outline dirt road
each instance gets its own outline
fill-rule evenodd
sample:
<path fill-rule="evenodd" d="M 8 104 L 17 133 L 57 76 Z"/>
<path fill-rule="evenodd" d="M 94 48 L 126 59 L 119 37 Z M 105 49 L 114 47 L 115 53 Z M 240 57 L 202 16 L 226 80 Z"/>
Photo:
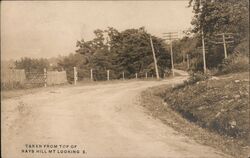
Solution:
<path fill-rule="evenodd" d="M 172 84 L 182 82 L 185 77 L 179 77 L 175 80 L 157 81 L 139 81 L 100 85 L 68 87 L 60 88 L 51 88 L 41 92 L 3 100 L 2 105 L 2 154 L 3 158 L 48 157 L 128 157 L 173 157 L 177 158 L 184 157 L 206 157 L 213 158 L 226 156 L 212 148 L 198 144 L 189 138 L 184 136 L 165 125 L 158 120 L 148 116 L 140 105 L 140 93 L 148 87 L 164 84 Z M 43 145 L 58 145 L 48 147 Z M 81 153 L 71 153 L 73 150 Z M 61 149 L 59 145 L 69 145 L 71 146 L 61 146 Z M 55 149 L 55 153 L 50 150 Z M 68 152 L 63 154 L 59 152 Z M 70 145 L 78 145 L 76 147 Z"/>

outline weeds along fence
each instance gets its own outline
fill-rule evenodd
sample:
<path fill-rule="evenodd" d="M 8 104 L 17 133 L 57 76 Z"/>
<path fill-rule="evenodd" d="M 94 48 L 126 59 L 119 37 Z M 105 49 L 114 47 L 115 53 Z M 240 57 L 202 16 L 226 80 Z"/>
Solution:
<path fill-rule="evenodd" d="M 1 71 L 1 87 L 3 90 L 14 89 L 28 88 L 39 87 L 50 85 L 55 85 L 67 83 L 67 79 L 66 72 L 64 71 L 59 72 L 57 71 L 45 71 L 43 72 L 39 71 L 25 72 L 24 70 L 12 69 L 6 69 Z"/>

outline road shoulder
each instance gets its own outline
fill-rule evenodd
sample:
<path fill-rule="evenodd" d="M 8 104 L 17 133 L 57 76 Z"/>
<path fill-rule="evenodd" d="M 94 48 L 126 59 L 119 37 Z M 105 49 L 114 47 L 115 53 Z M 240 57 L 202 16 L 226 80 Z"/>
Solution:
<path fill-rule="evenodd" d="M 179 114 L 171 109 L 164 101 L 161 96 L 167 88 L 170 88 L 170 85 L 160 85 L 162 86 L 153 87 L 146 90 L 142 92 L 141 97 L 141 106 L 143 106 L 148 114 L 160 120 L 165 124 L 171 127 L 179 133 L 189 137 L 190 138 L 194 140 L 198 143 L 204 145 L 210 146 L 226 154 L 236 157 L 241 157 L 243 158 L 245 156 L 240 152 L 243 150 L 239 150 L 239 147 L 231 140 L 227 138 L 225 138 L 219 135 L 206 130 L 190 122 L 185 119 Z"/>

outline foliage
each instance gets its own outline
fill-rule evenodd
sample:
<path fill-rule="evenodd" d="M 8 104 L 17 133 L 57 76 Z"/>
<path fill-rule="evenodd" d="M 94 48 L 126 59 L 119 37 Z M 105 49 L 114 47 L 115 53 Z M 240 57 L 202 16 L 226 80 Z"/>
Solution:
<path fill-rule="evenodd" d="M 249 133 L 249 116 L 248 112 L 249 98 L 249 79 L 249 73 L 237 73 L 230 76 L 226 75 L 221 78 L 217 78 L 216 80 L 208 80 L 192 85 L 183 87 L 179 89 L 171 90 L 166 91 L 165 98 L 166 101 L 170 107 L 179 112 L 186 118 L 194 122 L 202 127 L 210 129 L 224 136 L 229 136 L 233 138 L 241 141 L 242 146 L 249 145 L 249 141 L 248 137 Z"/>
<path fill-rule="evenodd" d="M 190 64 L 190 68 L 188 69 L 194 69 L 194 67 L 197 67 L 197 62 L 191 62 L 193 61 L 197 58 L 200 57 L 200 52 L 197 50 L 198 40 L 197 36 L 189 37 L 191 36 L 186 36 L 182 38 L 182 39 L 174 41 L 173 44 L 173 51 L 175 67 L 183 69 L 183 65 L 185 67 L 184 70 L 187 70 L 187 54 L 189 59 Z M 190 60 L 191 58 L 192 60 L 192 61 Z"/>
<path fill-rule="evenodd" d="M 62 68 L 66 71 L 67 75 L 67 78 L 69 82 L 73 81 L 74 80 L 73 67 L 77 67 L 78 69 L 78 77 L 80 80 L 84 78 L 84 76 L 88 75 L 90 73 L 83 71 L 80 70 L 85 69 L 84 65 L 86 65 L 87 61 L 87 59 L 83 57 L 83 55 L 76 53 L 74 54 L 72 53 L 65 57 L 61 60 L 58 63 L 58 68 Z"/>
<path fill-rule="evenodd" d="M 226 59 L 224 59 L 222 63 L 218 66 L 219 72 L 216 74 L 218 75 L 230 73 L 234 73 L 239 72 L 249 71 L 249 58 L 246 56 L 239 53 L 235 53 L 237 54 L 234 54 L 230 56 Z"/>
<path fill-rule="evenodd" d="M 15 68 L 18 69 L 24 69 L 26 73 L 27 72 L 33 72 L 31 71 L 43 72 L 44 67 L 45 68 L 49 68 L 49 61 L 46 59 L 41 58 L 39 59 L 35 59 L 24 57 L 26 58 L 22 58 L 19 60 L 15 61 Z"/>
<path fill-rule="evenodd" d="M 193 3 L 193 8 L 195 15 L 192 22 L 195 28 L 192 30 L 195 32 L 200 32 L 202 27 L 203 28 L 204 34 L 207 35 L 214 35 L 215 33 L 228 32 L 240 34 L 241 38 L 246 37 L 248 34 L 248 27 L 247 27 L 249 22 L 248 18 L 249 14 L 249 5 L 247 0 L 190 0 L 189 4 L 192 5 Z"/>
<path fill-rule="evenodd" d="M 201 36 L 202 30 L 204 33 L 206 53 L 206 64 L 208 69 L 213 69 L 219 66 L 224 60 L 224 51 L 223 44 L 214 44 L 213 41 L 218 42 L 222 42 L 222 36 L 217 34 L 226 33 L 232 33 L 231 37 L 232 36 L 234 43 L 227 44 L 227 53 L 233 57 L 233 53 L 238 51 L 236 51 L 240 45 L 241 47 L 240 53 L 247 54 L 249 48 L 246 43 L 249 43 L 249 2 L 246 0 L 190 0 L 189 3 L 193 8 L 194 15 L 193 19 L 191 23 L 193 26 L 192 32 L 198 41 L 196 45 L 196 49 L 192 53 L 192 64 L 191 69 L 194 71 L 200 71 L 203 66 L 201 45 Z"/>
<path fill-rule="evenodd" d="M 94 40 L 86 41 L 83 38 L 81 41 L 77 41 L 77 49 L 75 54 L 72 54 L 59 62 L 59 66 L 63 67 L 67 71 L 69 75 L 68 79 L 72 80 L 73 74 L 70 74 L 71 69 L 75 66 L 81 71 L 88 72 L 88 74 L 84 74 L 81 76 L 86 76 L 86 78 L 90 78 L 89 73 L 90 69 L 93 69 L 93 76 L 95 80 L 106 80 L 106 71 L 110 69 L 110 78 L 114 79 L 118 79 L 122 77 L 122 72 L 126 73 L 126 78 L 134 78 L 135 73 L 143 74 L 147 71 L 150 76 L 155 73 L 154 63 L 152 55 L 152 51 L 149 39 L 150 36 L 143 27 L 138 29 L 128 29 L 121 32 L 111 27 L 110 27 L 105 30 L 101 30 L 99 29 L 94 31 L 95 36 Z M 159 38 L 152 36 L 155 51 L 158 64 L 159 73 L 162 77 L 165 70 L 170 69 L 170 56 L 169 51 L 165 48 L 165 44 L 163 40 Z M 78 78 L 83 80 L 84 78 Z"/>
<path fill-rule="evenodd" d="M 202 73 L 204 72 L 194 72 L 196 73 L 192 72 L 190 75 L 189 79 L 186 81 L 184 82 L 187 84 L 192 84 L 196 83 L 200 81 L 204 81 L 208 79 L 209 77 L 209 75 L 207 74 Z"/>

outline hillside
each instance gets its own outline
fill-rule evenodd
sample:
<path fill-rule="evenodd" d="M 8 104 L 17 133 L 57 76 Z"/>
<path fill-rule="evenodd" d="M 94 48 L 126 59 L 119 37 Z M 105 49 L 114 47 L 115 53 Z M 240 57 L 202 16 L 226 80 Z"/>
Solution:
<path fill-rule="evenodd" d="M 213 77 L 209 80 L 198 82 L 192 85 L 180 86 L 166 91 L 163 96 L 165 100 L 171 108 L 181 114 L 185 118 L 194 123 L 202 127 L 219 134 L 231 138 L 239 143 L 241 147 L 245 147 L 249 146 L 249 79 L 249 75 L 248 71 L 243 73 L 238 73 L 225 75 L 217 77 Z"/>

